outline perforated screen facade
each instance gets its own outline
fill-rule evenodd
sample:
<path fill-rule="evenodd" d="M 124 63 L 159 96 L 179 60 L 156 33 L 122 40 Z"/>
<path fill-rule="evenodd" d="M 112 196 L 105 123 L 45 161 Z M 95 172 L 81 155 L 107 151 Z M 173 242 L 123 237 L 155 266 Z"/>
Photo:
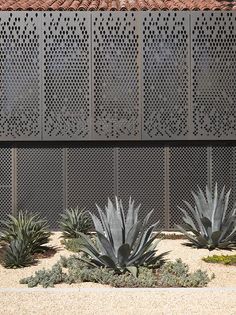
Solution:
<path fill-rule="evenodd" d="M 141 202 L 140 219 L 144 217 L 150 210 L 155 209 L 151 218 L 152 223 L 160 220 L 159 229 L 175 230 L 175 225 L 182 222 L 178 206 L 184 207 L 183 199 L 193 203 L 191 190 L 196 191 L 199 185 L 204 190 L 207 183 L 213 187 L 217 181 L 220 190 L 225 184 L 226 189 L 232 189 L 229 210 L 236 200 L 236 193 L 235 178 L 236 172 L 235 143 L 224 144 L 220 143 L 202 144 L 152 143 L 147 142 L 125 143 L 108 142 L 80 144 L 68 144 L 55 142 L 48 144 L 16 144 L 11 147 L 5 145 L 0 147 L 1 162 L 0 167 L 0 219 L 5 218 L 7 214 L 23 210 L 38 213 L 47 219 L 53 229 L 57 229 L 60 215 L 65 208 L 78 206 L 96 213 L 96 204 L 103 208 L 107 203 L 108 197 L 114 200 L 115 194 L 122 199 L 125 209 L 128 204 L 129 198 L 132 197 L 137 205 Z"/>
<path fill-rule="evenodd" d="M 236 140 L 236 115 L 234 110 L 236 99 L 236 11 L 228 12 L 193 12 L 158 11 L 146 12 L 56 12 L 0 12 L 0 77 L 1 81 L 0 94 L 0 141 L 37 140 L 54 141 L 67 140 L 90 141 L 109 140 L 113 141 L 140 140 Z"/>

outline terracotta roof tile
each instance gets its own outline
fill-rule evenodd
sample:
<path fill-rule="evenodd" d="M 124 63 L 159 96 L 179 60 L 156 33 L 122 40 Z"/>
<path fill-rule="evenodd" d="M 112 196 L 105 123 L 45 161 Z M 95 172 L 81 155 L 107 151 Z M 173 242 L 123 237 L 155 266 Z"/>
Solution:
<path fill-rule="evenodd" d="M 0 0 L 0 10 L 4 11 L 25 10 L 66 10 L 95 11 L 97 10 L 106 11 L 130 11 L 163 10 L 236 10 L 236 0 Z"/>

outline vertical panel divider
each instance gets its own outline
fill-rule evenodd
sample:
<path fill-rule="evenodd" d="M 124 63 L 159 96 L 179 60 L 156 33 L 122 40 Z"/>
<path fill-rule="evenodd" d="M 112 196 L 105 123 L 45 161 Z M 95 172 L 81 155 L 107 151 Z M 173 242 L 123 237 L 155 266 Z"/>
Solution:
<path fill-rule="evenodd" d="M 67 147 L 63 148 L 63 208 L 66 209 L 67 209 L 68 205 L 67 194 L 68 196 L 67 191 Z"/>
<path fill-rule="evenodd" d="M 138 61 L 139 71 L 139 106 L 140 104 L 139 113 L 139 117 L 140 135 L 140 140 L 142 140 L 143 121 L 143 91 L 142 86 L 143 88 L 142 79 L 143 74 L 142 63 L 143 54 L 142 35 L 142 26 L 143 28 L 142 21 L 142 12 L 138 12 L 137 17 L 137 23 L 138 23 L 137 27 L 139 39 L 138 58 L 137 63 Z"/>
<path fill-rule="evenodd" d="M 191 21 L 191 16 L 192 12 L 189 12 L 189 57 L 188 55 L 189 63 L 189 116 L 188 114 L 189 120 L 188 119 L 189 129 L 189 136 L 190 140 L 193 135 L 193 125 L 192 108 L 192 61 L 192 35 L 191 30 L 192 32 Z"/>
<path fill-rule="evenodd" d="M 40 115 L 41 121 L 40 119 L 41 127 L 41 140 L 45 139 L 44 138 L 44 134 L 43 136 L 44 130 L 44 114 L 43 105 L 44 107 L 43 96 L 43 58 L 44 54 L 43 53 L 43 16 L 43 12 L 38 12 L 40 21 L 39 25 L 40 29 L 40 40 L 39 38 L 40 47 L 39 52 L 40 50 Z"/>
<path fill-rule="evenodd" d="M 165 229 L 168 230 L 169 230 L 169 214 L 170 210 L 169 193 L 169 163 L 170 155 L 169 144 L 165 145 L 165 181 Z"/>
<path fill-rule="evenodd" d="M 114 149 L 114 195 L 115 195 L 120 198 L 121 197 L 117 194 L 119 194 L 118 185 L 118 175 L 119 177 L 118 170 L 118 165 L 119 151 L 119 147 L 116 146 Z"/>
<path fill-rule="evenodd" d="M 92 117 L 93 113 L 92 107 L 93 101 L 93 90 L 92 86 L 93 75 L 92 77 L 93 70 L 92 53 L 93 55 L 92 43 L 93 45 L 92 36 L 92 26 L 93 28 L 92 21 L 92 14 L 90 11 L 89 15 L 90 21 L 90 113 L 89 124 L 90 122 L 89 131 L 90 134 L 88 139 L 93 140 L 93 115 Z"/>
<path fill-rule="evenodd" d="M 207 161 L 208 165 L 208 184 L 211 192 L 212 190 L 213 192 L 212 188 L 213 190 L 212 182 L 212 171 L 213 173 L 212 166 L 212 147 L 210 144 L 207 149 L 207 153 L 208 157 L 207 156 L 208 163 Z M 213 184 L 214 186 L 215 184 L 215 183 Z"/>

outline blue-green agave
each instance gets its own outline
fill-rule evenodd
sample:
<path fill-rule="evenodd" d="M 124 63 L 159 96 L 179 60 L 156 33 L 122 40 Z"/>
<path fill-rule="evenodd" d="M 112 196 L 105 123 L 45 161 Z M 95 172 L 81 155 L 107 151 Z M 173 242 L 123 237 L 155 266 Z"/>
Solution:
<path fill-rule="evenodd" d="M 122 204 L 122 201 L 115 197 L 115 206 L 108 198 L 108 204 L 103 212 L 99 206 L 97 206 L 99 217 L 91 213 L 90 212 L 94 225 L 96 234 L 94 244 L 89 237 L 82 234 L 80 234 L 83 239 L 83 243 L 81 247 L 82 252 L 86 253 L 90 257 L 86 261 L 89 265 L 111 268 L 118 273 L 122 273 L 128 271 L 134 275 L 137 275 L 139 266 L 155 267 L 160 266 L 164 261 L 163 257 L 168 253 L 165 253 L 156 256 L 156 245 L 160 241 L 156 240 L 157 236 L 152 234 L 158 223 L 158 222 L 149 226 L 149 220 L 153 212 L 152 210 L 144 219 L 143 222 L 137 218 L 138 216 L 140 205 L 135 208 L 134 203 L 130 198 L 126 217 Z"/>
<path fill-rule="evenodd" d="M 192 193 L 195 203 L 193 208 L 187 201 L 183 201 L 189 210 L 191 215 L 189 215 L 187 211 L 179 207 L 183 214 L 184 225 L 177 225 L 177 228 L 185 235 L 192 245 L 198 248 L 206 248 L 210 250 L 217 248 L 231 248 L 236 247 L 236 210 L 235 205 L 230 212 L 227 211 L 229 202 L 230 190 L 225 194 L 225 186 L 218 197 L 218 192 L 217 185 L 216 183 L 213 195 L 207 186 L 205 195 L 200 188 L 196 195 L 193 191 Z M 192 232 L 191 235 L 188 231 Z"/>

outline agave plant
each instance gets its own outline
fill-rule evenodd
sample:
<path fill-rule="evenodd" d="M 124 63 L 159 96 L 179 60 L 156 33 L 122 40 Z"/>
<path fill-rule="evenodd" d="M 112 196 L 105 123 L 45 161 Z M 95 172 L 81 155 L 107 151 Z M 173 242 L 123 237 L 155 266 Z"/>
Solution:
<path fill-rule="evenodd" d="M 211 250 L 215 248 L 219 248 L 223 249 L 235 247 L 236 245 L 236 209 L 234 206 L 229 213 L 227 212 L 230 193 L 230 189 L 225 196 L 225 186 L 218 197 L 218 192 L 217 185 L 216 183 L 213 195 L 207 186 L 205 195 L 200 188 L 196 195 L 193 191 L 192 193 L 196 206 L 192 207 L 187 201 L 183 201 L 190 211 L 192 218 L 187 212 L 187 211 L 179 207 L 184 215 L 183 220 L 185 224 L 183 226 L 177 225 L 177 227 L 187 238 L 193 246 L 200 248 L 207 248 Z M 186 232 L 190 230 L 193 234 Z"/>
<path fill-rule="evenodd" d="M 10 243 L 6 248 L 3 259 L 3 263 L 6 268 L 18 268 L 25 267 L 33 263 L 33 259 L 31 253 L 28 243 L 20 239 L 15 239 L 10 242 Z"/>
<path fill-rule="evenodd" d="M 85 211 L 81 210 L 80 211 L 78 207 L 74 209 L 73 208 L 69 209 L 66 210 L 61 216 L 60 226 L 62 231 L 63 237 L 66 238 L 78 238 L 79 236 L 78 232 L 86 233 L 90 230 L 92 226 L 92 222 L 90 216 Z"/>
<path fill-rule="evenodd" d="M 108 198 L 108 205 L 103 212 L 99 206 L 97 206 L 99 218 L 90 212 L 95 228 L 96 235 L 95 238 L 95 245 L 89 238 L 89 237 L 80 233 L 84 243 L 81 246 L 81 250 L 88 255 L 89 259 L 80 258 L 93 266 L 97 266 L 111 268 L 118 273 L 122 273 L 128 271 L 134 275 L 138 275 L 138 267 L 142 266 L 153 267 L 160 266 L 164 261 L 163 257 L 168 253 L 165 253 L 156 256 L 157 235 L 153 236 L 152 233 L 159 222 L 149 226 L 149 220 L 153 212 L 153 210 L 146 216 L 142 223 L 138 218 L 140 204 L 136 209 L 133 202 L 130 197 L 127 215 L 126 217 L 122 204 L 122 201 L 115 197 L 115 206 Z"/>
<path fill-rule="evenodd" d="M 31 253 L 43 252 L 47 248 L 46 244 L 49 242 L 49 238 L 51 234 L 48 226 L 45 220 L 41 220 L 37 214 L 36 215 L 30 214 L 26 212 L 19 211 L 16 216 L 9 215 L 7 220 L 1 222 L 3 229 L 0 235 L 0 241 L 10 244 L 14 240 L 21 240 L 27 244 L 30 249 Z"/>

